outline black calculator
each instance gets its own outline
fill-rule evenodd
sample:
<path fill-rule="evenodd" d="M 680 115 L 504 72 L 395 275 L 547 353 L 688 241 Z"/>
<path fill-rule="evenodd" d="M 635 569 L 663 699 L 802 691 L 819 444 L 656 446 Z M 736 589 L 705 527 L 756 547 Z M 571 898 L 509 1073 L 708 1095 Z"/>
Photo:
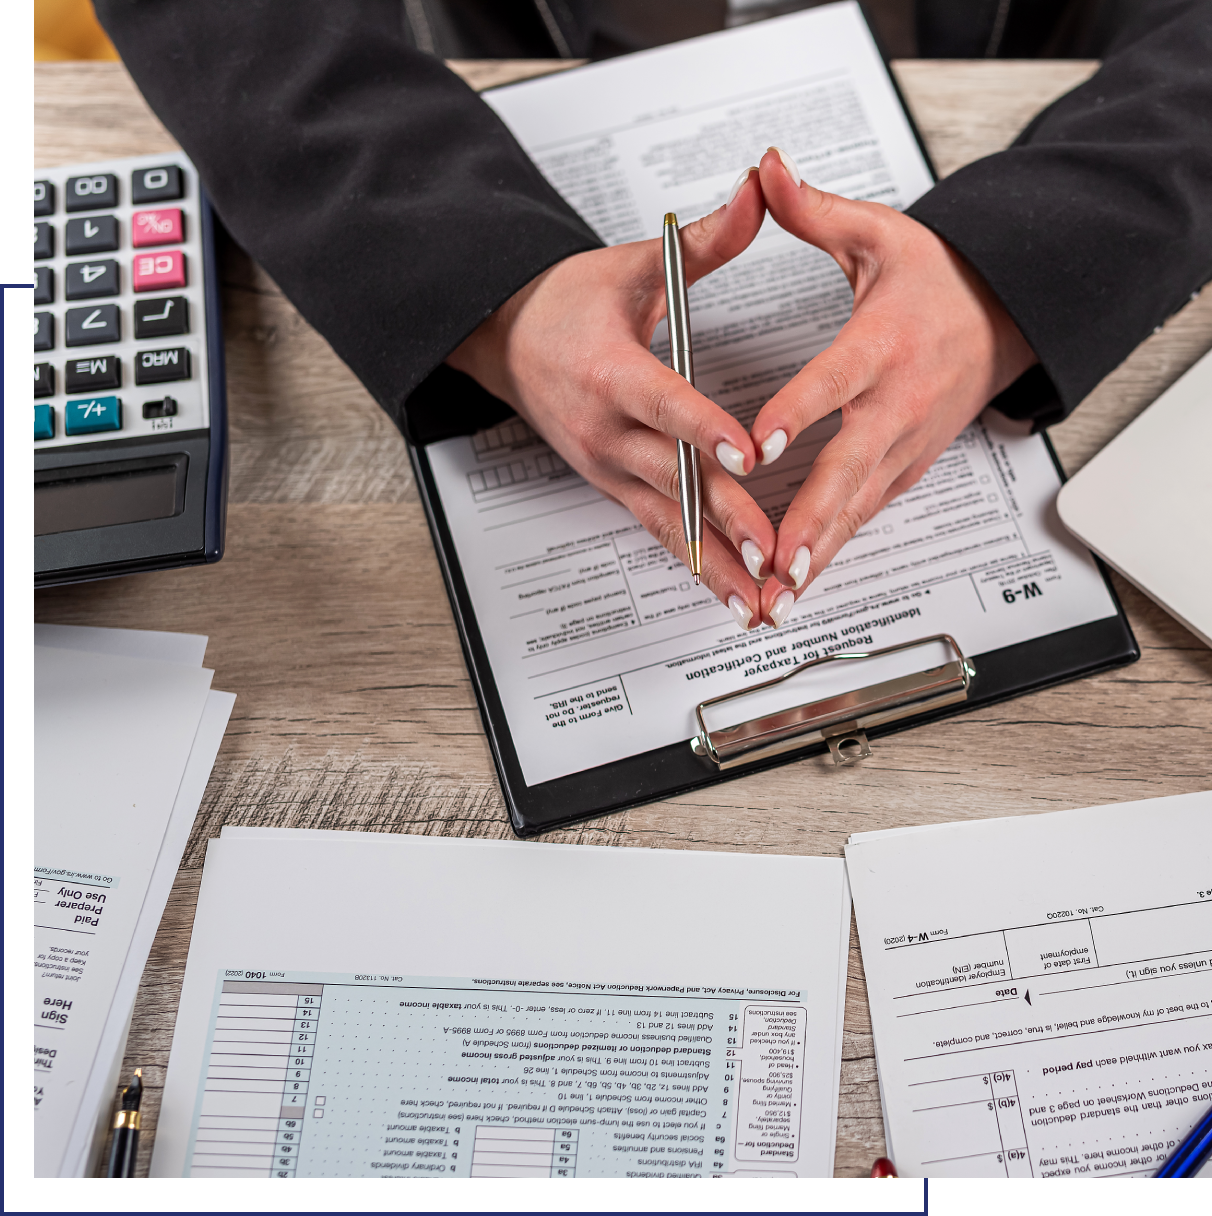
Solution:
<path fill-rule="evenodd" d="M 228 473 L 228 435 L 221 321 L 211 208 L 191 162 L 181 153 L 172 153 L 39 170 L 34 181 L 34 415 L 35 586 L 47 586 L 216 561 L 223 553 Z"/>

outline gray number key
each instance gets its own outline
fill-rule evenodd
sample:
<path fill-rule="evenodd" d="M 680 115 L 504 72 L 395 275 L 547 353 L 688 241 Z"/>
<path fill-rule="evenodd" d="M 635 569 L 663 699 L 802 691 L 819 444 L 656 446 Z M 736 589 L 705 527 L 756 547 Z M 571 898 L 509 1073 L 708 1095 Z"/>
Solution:
<path fill-rule="evenodd" d="M 118 262 L 113 259 L 103 259 L 92 262 L 67 264 L 65 275 L 65 296 L 66 300 L 88 299 L 119 294 L 119 281 Z"/>
<path fill-rule="evenodd" d="M 103 343 L 114 343 L 120 341 L 120 316 L 118 306 L 113 304 L 68 309 L 65 314 L 66 346 L 79 346 Z"/>

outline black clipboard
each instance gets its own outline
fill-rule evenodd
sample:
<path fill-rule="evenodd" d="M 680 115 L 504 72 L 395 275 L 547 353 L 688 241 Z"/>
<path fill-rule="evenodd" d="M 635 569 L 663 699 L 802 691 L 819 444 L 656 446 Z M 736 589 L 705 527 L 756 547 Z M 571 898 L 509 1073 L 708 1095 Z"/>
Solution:
<path fill-rule="evenodd" d="M 1141 654 L 1103 562 L 1092 554 L 1115 609 L 1115 615 L 1040 638 L 969 657 L 959 653 L 953 679 L 962 679 L 963 696 L 934 692 L 939 668 L 923 672 L 917 707 L 901 704 L 895 713 L 829 715 L 827 709 L 807 724 L 802 747 L 783 740 L 777 748 L 755 748 L 753 760 L 737 755 L 721 765 L 704 730 L 694 742 L 684 741 L 532 786 L 526 783 L 426 451 L 427 443 L 498 423 L 512 412 L 465 377 L 444 367 L 408 403 L 439 408 L 445 419 L 459 415 L 473 422 L 467 429 L 410 426 L 409 452 L 514 833 L 524 839 L 587 818 L 628 808 L 830 751 L 838 764 L 848 764 L 869 754 L 869 740 L 1137 661 Z M 1010 416 L 1021 416 L 1023 397 L 1056 396 L 1052 384 L 1036 367 L 1003 394 Z M 877 36 L 871 31 L 888 76 L 933 181 L 938 175 Z M 1062 483 L 1067 479 L 1047 434 L 1042 437 Z M 751 687 L 734 694 L 737 698 L 755 690 Z M 865 690 L 876 696 L 883 688 Z"/>
<path fill-rule="evenodd" d="M 776 754 L 731 762 L 725 767 L 687 740 L 536 785 L 526 783 L 424 445 L 408 444 L 410 456 L 513 829 L 519 837 L 531 837 L 578 820 L 673 796 L 738 776 L 830 751 L 840 764 L 854 760 L 840 745 L 857 741 L 860 758 L 867 741 L 969 709 L 981 707 L 1136 661 L 1141 654 L 1102 561 L 1095 559 L 1115 609 L 1115 615 L 1039 638 L 981 654 L 957 658 L 966 665 L 963 697 L 949 700 L 930 691 L 934 669 L 925 673 L 918 707 L 886 721 L 866 722 L 850 711 L 834 716 L 829 730 L 814 729 L 801 746 L 785 746 Z M 1066 478 L 1047 435 L 1043 439 L 1062 482 Z"/>

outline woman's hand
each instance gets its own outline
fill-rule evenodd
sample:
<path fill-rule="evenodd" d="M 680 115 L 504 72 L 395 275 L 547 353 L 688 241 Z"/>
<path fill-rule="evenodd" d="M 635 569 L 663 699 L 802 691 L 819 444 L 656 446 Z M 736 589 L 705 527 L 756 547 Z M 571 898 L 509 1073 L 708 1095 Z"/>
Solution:
<path fill-rule="evenodd" d="M 594 486 L 623 505 L 676 557 L 687 560 L 678 495 L 676 439 L 686 440 L 701 450 L 705 517 L 702 569 L 704 582 L 731 610 L 743 629 L 758 621 L 761 599 L 758 577 L 770 574 L 776 534 L 767 517 L 734 477 L 752 471 L 757 455 L 746 429 L 651 354 L 648 343 L 666 310 L 661 241 L 656 239 L 573 255 L 538 276 L 481 324 L 446 360 L 510 405 Z M 726 205 L 681 229 L 688 282 L 694 282 L 739 255 L 755 237 L 766 213 L 756 170 L 746 171 Z"/>
<path fill-rule="evenodd" d="M 840 408 L 842 429 L 821 451 L 780 524 L 771 579 L 762 590 L 762 619 L 779 626 L 799 594 L 867 520 L 914 483 L 985 405 L 1037 361 L 1033 351 L 982 277 L 945 242 L 915 220 L 884 205 L 846 200 L 804 184 L 790 158 L 772 148 L 760 162 L 761 187 L 769 212 L 784 229 L 835 257 L 855 292 L 853 314 L 830 347 L 815 357 L 759 411 L 750 434 L 768 464 L 806 427 Z"/>

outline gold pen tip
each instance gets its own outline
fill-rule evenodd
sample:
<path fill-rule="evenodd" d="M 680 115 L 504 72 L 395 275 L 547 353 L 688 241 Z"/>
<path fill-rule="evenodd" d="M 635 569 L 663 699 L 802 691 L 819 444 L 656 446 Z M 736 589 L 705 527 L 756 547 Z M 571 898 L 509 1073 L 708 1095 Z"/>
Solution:
<path fill-rule="evenodd" d="M 142 1078 L 142 1071 L 141 1067 L 134 1070 L 134 1075 L 137 1077 Z"/>
<path fill-rule="evenodd" d="M 700 583 L 700 578 L 698 574 L 693 575 L 695 585 L 698 586 Z"/>
<path fill-rule="evenodd" d="M 665 214 L 664 219 L 664 225 L 677 227 L 677 218 L 675 213 L 670 212 Z"/>

